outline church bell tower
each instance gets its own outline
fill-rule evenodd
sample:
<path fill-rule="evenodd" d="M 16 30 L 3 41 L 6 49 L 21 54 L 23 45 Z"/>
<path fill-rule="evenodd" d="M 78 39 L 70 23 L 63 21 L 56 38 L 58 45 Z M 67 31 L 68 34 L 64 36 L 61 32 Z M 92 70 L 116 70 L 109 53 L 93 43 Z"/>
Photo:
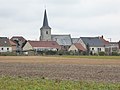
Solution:
<path fill-rule="evenodd" d="M 46 9 L 45 9 L 43 23 L 43 25 L 40 29 L 40 41 L 51 41 L 51 28 L 49 26 L 48 22 Z"/>

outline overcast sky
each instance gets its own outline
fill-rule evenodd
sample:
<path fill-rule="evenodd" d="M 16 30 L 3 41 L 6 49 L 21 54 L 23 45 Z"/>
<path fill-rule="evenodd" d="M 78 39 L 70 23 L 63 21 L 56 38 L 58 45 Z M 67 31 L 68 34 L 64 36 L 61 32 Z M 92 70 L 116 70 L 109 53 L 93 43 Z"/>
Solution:
<path fill-rule="evenodd" d="M 89 37 L 93 36 L 94 37 L 104 35 L 104 36 L 108 41 L 109 39 L 107 38 L 112 38 L 112 41 L 119 41 L 120 39 L 120 0 L 0 0 L 0 36 L 6 36 L 10 38 L 13 36 L 22 36 L 30 40 L 37 40 L 39 39 L 40 27 L 42 26 L 43 20 L 43 16 L 45 8 L 46 6 L 48 16 L 49 24 L 49 25 L 52 29 L 52 34 L 71 34 L 71 36 L 75 38 L 82 37 Z"/>

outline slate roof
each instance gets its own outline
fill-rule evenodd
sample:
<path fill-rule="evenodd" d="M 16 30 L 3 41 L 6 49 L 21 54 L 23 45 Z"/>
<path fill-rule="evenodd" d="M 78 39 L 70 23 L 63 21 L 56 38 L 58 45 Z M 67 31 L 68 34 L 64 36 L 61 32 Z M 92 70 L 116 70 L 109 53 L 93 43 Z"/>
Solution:
<path fill-rule="evenodd" d="M 32 47 L 45 47 L 58 48 L 59 50 L 60 47 L 57 42 L 53 41 L 28 41 Z"/>
<path fill-rule="evenodd" d="M 51 35 L 52 41 L 56 41 L 59 45 L 67 46 L 68 44 L 69 46 L 73 44 L 72 43 L 71 36 L 69 35 L 52 35 L 52 37 Z"/>
<path fill-rule="evenodd" d="M 49 26 L 47 17 L 46 8 L 44 14 L 43 27 L 42 25 L 41 29 L 51 29 Z"/>
<path fill-rule="evenodd" d="M 82 51 L 86 51 L 86 50 L 80 43 L 76 43 L 74 44 L 76 48 Z"/>
<path fill-rule="evenodd" d="M 101 39 L 100 37 L 80 37 L 87 46 L 88 43 L 90 47 L 103 47 L 105 45 Z"/>
<path fill-rule="evenodd" d="M 78 42 L 79 40 L 79 38 L 72 38 L 72 42 L 73 44 Z"/>
<path fill-rule="evenodd" d="M 0 37 L 0 46 L 3 47 L 11 47 L 11 45 L 8 38 L 6 37 Z"/>

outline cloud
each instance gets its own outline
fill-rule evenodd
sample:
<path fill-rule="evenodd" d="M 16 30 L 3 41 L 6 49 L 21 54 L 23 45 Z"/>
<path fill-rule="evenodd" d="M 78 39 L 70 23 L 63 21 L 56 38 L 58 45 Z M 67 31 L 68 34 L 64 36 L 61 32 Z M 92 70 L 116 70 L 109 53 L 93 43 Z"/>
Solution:
<path fill-rule="evenodd" d="M 39 29 L 42 25 L 43 19 L 44 10 L 44 6 L 46 3 L 49 23 L 52 29 L 52 33 L 65 33 L 70 34 L 74 37 L 79 36 L 77 37 L 85 35 L 86 36 L 93 36 L 100 35 L 102 34 L 107 36 L 113 38 L 113 40 L 118 40 L 119 38 L 118 32 L 119 34 L 120 32 L 120 0 L 57 0 L 59 1 L 55 0 L 0 0 L 0 23 L 1 21 L 0 29 L 0 33 L 7 36 L 18 35 L 22 35 L 26 37 L 28 39 L 34 39 L 39 38 Z"/>

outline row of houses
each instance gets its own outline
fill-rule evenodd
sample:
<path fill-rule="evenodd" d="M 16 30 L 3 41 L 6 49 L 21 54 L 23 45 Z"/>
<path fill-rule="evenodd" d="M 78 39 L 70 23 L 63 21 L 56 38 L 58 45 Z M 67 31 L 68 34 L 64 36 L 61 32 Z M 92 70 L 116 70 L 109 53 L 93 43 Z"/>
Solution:
<path fill-rule="evenodd" d="M 80 53 L 83 52 L 87 52 L 89 54 L 98 54 L 100 52 L 105 52 L 107 54 L 111 54 L 113 52 L 120 52 L 120 41 L 118 42 L 109 42 L 105 40 L 103 36 L 93 37 L 87 37 L 71 38 L 71 36 L 70 34 L 66 35 L 65 34 L 63 35 L 56 34 L 56 35 L 51 34 L 51 28 L 48 23 L 47 13 L 45 9 L 44 15 L 42 28 L 41 26 L 40 31 L 39 41 L 26 40 L 24 37 L 20 36 L 14 36 L 10 39 L 6 37 L 0 37 L 0 52 L 15 52 L 19 54 L 23 53 L 24 52 L 25 54 L 29 54 L 29 52 L 34 51 L 34 53 L 36 53 L 40 51 L 61 51 L 59 50 L 66 51 L 76 53 L 76 52 Z"/>
<path fill-rule="evenodd" d="M 87 52 L 89 49 L 89 53 L 96 54 L 100 52 L 107 52 L 105 53 L 109 54 L 113 52 L 117 52 L 120 53 L 120 41 L 118 42 L 109 42 L 104 39 L 103 36 L 99 37 L 88 37 L 72 38 L 66 38 L 65 43 L 60 44 L 62 43 L 60 41 L 56 42 L 58 41 L 35 41 L 27 40 L 21 36 L 14 36 L 10 39 L 6 37 L 0 37 L 0 50 L 1 54 L 3 52 L 10 52 L 23 53 L 23 51 L 26 55 L 27 54 L 31 51 L 34 51 L 35 53 L 41 51 L 46 51 L 44 50 L 51 51 L 61 51 L 59 50 L 66 51 L 75 53 L 77 52 L 81 53 L 82 52 Z M 67 40 L 67 39 L 71 39 L 72 40 Z M 68 43 L 70 44 L 65 44 Z"/>

